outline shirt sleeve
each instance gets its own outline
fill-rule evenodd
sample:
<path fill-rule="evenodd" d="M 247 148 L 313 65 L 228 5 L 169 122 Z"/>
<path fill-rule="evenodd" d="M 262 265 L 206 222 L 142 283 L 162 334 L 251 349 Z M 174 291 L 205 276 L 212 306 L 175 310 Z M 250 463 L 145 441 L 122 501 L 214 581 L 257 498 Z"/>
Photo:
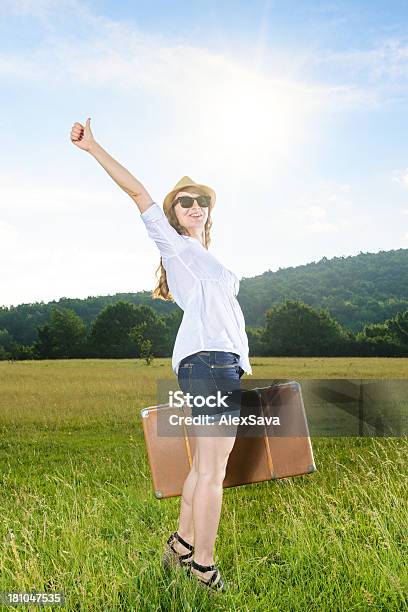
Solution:
<path fill-rule="evenodd" d="M 154 202 L 140 215 L 146 227 L 149 236 L 156 244 L 163 258 L 168 258 L 181 252 L 187 245 L 187 240 L 171 226 L 162 208 L 155 202 Z"/>

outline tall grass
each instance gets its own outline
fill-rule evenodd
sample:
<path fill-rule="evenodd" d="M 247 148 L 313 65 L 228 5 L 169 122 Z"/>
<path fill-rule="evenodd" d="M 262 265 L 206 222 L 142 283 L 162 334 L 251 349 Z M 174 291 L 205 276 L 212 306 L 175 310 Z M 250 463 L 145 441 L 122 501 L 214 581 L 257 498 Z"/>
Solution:
<path fill-rule="evenodd" d="M 325 611 L 406 610 L 407 507 L 406 438 L 317 438 L 312 440 L 318 471 L 311 475 L 226 489 L 215 556 L 230 590 L 227 594 L 206 593 L 180 572 L 164 573 L 160 563 L 166 538 L 177 526 L 179 498 L 157 500 L 153 494 L 139 413 L 140 408 L 156 402 L 156 379 L 173 377 L 169 359 L 157 359 L 148 367 L 140 360 L 77 360 L 10 363 L 0 361 L 0 591 L 64 591 L 67 610 L 149 610 Z M 254 378 L 406 378 L 408 359 L 282 359 L 252 358 Z"/>

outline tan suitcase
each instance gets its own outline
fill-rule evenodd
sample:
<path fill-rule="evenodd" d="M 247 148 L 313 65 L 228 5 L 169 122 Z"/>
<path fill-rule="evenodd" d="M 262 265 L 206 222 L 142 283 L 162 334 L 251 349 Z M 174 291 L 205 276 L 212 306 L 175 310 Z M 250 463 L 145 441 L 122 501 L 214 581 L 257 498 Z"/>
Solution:
<path fill-rule="evenodd" d="M 279 427 L 271 425 L 239 425 L 233 449 L 230 454 L 223 484 L 223 488 L 311 473 L 316 470 L 300 385 L 297 381 L 290 381 L 252 390 L 241 389 L 241 418 L 250 414 L 267 417 L 278 417 L 280 421 Z M 168 404 L 158 404 L 141 410 L 144 435 L 153 484 L 154 495 L 158 498 L 181 496 L 183 484 L 191 467 L 195 446 L 195 437 L 188 434 L 188 428 L 184 424 L 174 425 L 173 436 L 158 435 L 158 418 L 165 420 L 171 415 L 188 415 L 190 408 L 185 405 L 180 408 L 172 407 Z"/>

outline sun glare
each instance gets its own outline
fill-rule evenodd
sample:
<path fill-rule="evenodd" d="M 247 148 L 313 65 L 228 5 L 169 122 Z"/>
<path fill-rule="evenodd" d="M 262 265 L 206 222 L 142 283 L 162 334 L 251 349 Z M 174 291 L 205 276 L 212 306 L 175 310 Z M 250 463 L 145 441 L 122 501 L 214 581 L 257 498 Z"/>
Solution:
<path fill-rule="evenodd" d="M 215 151 L 231 169 L 240 170 L 249 164 L 257 164 L 260 171 L 270 171 L 281 166 L 307 134 L 311 113 L 315 112 L 319 102 L 307 86 L 289 81 L 270 77 L 266 74 L 253 74 L 246 68 L 234 66 L 228 73 L 213 79 L 211 83 L 206 83 L 194 106 L 195 116 L 200 118 L 200 124 L 196 127 L 199 131 L 200 142 L 204 151 Z"/>

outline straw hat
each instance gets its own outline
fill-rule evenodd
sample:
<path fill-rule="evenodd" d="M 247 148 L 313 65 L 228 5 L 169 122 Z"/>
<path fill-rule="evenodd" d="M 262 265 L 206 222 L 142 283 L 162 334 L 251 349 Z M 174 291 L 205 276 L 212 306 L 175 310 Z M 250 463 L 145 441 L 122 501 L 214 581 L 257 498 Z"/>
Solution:
<path fill-rule="evenodd" d="M 163 209 L 165 214 L 171 206 L 174 198 L 177 192 L 181 191 L 187 187 L 196 187 L 211 197 L 210 211 L 214 207 L 215 203 L 216 197 L 215 191 L 209 187 L 205 185 L 199 184 L 194 181 L 188 176 L 184 176 L 166 196 L 163 203 Z"/>

